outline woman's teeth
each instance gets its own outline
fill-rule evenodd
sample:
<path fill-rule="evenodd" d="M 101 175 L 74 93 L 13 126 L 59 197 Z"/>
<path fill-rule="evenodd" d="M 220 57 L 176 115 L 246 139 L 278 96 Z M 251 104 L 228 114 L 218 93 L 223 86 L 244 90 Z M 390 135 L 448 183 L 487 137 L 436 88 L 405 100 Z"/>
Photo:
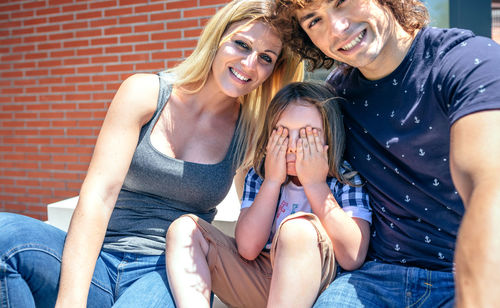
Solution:
<path fill-rule="evenodd" d="M 232 68 L 230 68 L 230 70 L 233 74 L 235 76 L 239 79 L 246 82 L 247 81 L 250 79 L 243 76 L 237 72 Z"/>
<path fill-rule="evenodd" d="M 352 41 L 341 48 L 342 50 L 347 51 L 351 49 L 361 41 L 364 36 L 366 32 L 366 30 L 364 30 L 354 39 Z"/>

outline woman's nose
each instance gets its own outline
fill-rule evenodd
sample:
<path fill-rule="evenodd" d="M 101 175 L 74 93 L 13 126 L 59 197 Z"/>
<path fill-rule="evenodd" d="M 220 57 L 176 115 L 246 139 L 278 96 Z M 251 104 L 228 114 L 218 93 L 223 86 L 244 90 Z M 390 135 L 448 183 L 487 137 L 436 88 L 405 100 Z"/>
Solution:
<path fill-rule="evenodd" d="M 257 54 L 256 52 L 252 52 L 248 54 L 247 54 L 245 58 L 243 58 L 241 63 L 246 67 L 250 69 L 255 69 L 257 58 Z"/>

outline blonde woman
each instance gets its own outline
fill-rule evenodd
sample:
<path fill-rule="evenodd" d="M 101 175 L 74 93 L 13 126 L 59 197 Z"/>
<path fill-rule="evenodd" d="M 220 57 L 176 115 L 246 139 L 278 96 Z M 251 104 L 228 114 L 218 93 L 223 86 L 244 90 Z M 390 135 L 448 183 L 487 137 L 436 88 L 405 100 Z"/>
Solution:
<path fill-rule="evenodd" d="M 231 1 L 209 21 L 193 54 L 177 67 L 159 74 L 136 74 L 124 81 L 118 90 L 106 115 L 67 235 L 63 232 L 40 222 L 20 215 L 4 214 L 0 215 L 0 295 L 0 301 L 10 307 L 133 307 L 138 305 L 167 307 L 172 305 L 165 279 L 159 279 L 162 285 L 158 292 L 150 288 L 148 293 L 139 290 L 141 286 L 158 286 L 155 279 L 165 277 L 165 233 L 172 221 L 183 214 L 192 213 L 211 221 L 216 213 L 215 207 L 228 192 L 237 167 L 253 155 L 252 139 L 260 129 L 264 111 L 272 95 L 284 84 L 301 78 L 302 66 L 282 45 L 281 39 L 269 23 L 272 8 L 266 0 Z M 150 305 L 142 303 L 146 297 Z"/>

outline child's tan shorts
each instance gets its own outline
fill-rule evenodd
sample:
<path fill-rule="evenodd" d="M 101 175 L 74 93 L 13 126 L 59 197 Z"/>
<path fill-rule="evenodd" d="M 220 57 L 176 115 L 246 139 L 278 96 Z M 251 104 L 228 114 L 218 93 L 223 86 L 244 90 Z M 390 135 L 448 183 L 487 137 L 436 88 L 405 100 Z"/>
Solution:
<path fill-rule="evenodd" d="M 254 261 L 247 260 L 240 256 L 238 252 L 235 239 L 226 235 L 218 229 L 202 219 L 192 214 L 186 215 L 195 221 L 209 245 L 207 261 L 211 274 L 213 292 L 225 303 L 231 307 L 249 307 L 253 308 L 266 307 L 271 280 L 272 270 L 272 264 L 281 227 L 286 221 L 300 217 L 311 222 L 317 231 L 319 247 L 322 260 L 322 280 L 320 286 L 320 293 L 335 279 L 336 267 L 332 244 L 320 221 L 314 214 L 299 212 L 285 218 L 281 224 L 273 240 L 271 252 L 263 251 Z"/>

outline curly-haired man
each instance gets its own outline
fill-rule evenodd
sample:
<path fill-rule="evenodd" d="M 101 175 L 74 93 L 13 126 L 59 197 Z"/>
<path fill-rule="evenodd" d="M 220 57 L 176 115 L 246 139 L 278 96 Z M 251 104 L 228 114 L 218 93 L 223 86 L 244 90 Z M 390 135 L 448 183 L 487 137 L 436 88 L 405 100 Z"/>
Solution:
<path fill-rule="evenodd" d="M 500 169 L 500 46 L 491 40 L 461 29 L 440 29 L 427 26 L 429 17 L 425 6 L 418 0 L 277 0 L 277 24 L 289 45 L 308 61 L 310 69 L 335 67 L 327 80 L 344 99 L 343 110 L 347 136 L 346 159 L 366 178 L 373 209 L 372 236 L 367 261 L 361 269 L 351 272 L 341 272 L 336 279 L 317 300 L 315 307 L 453 307 L 492 307 L 500 302 L 498 269 L 500 265 L 500 182 L 498 178 Z"/>

